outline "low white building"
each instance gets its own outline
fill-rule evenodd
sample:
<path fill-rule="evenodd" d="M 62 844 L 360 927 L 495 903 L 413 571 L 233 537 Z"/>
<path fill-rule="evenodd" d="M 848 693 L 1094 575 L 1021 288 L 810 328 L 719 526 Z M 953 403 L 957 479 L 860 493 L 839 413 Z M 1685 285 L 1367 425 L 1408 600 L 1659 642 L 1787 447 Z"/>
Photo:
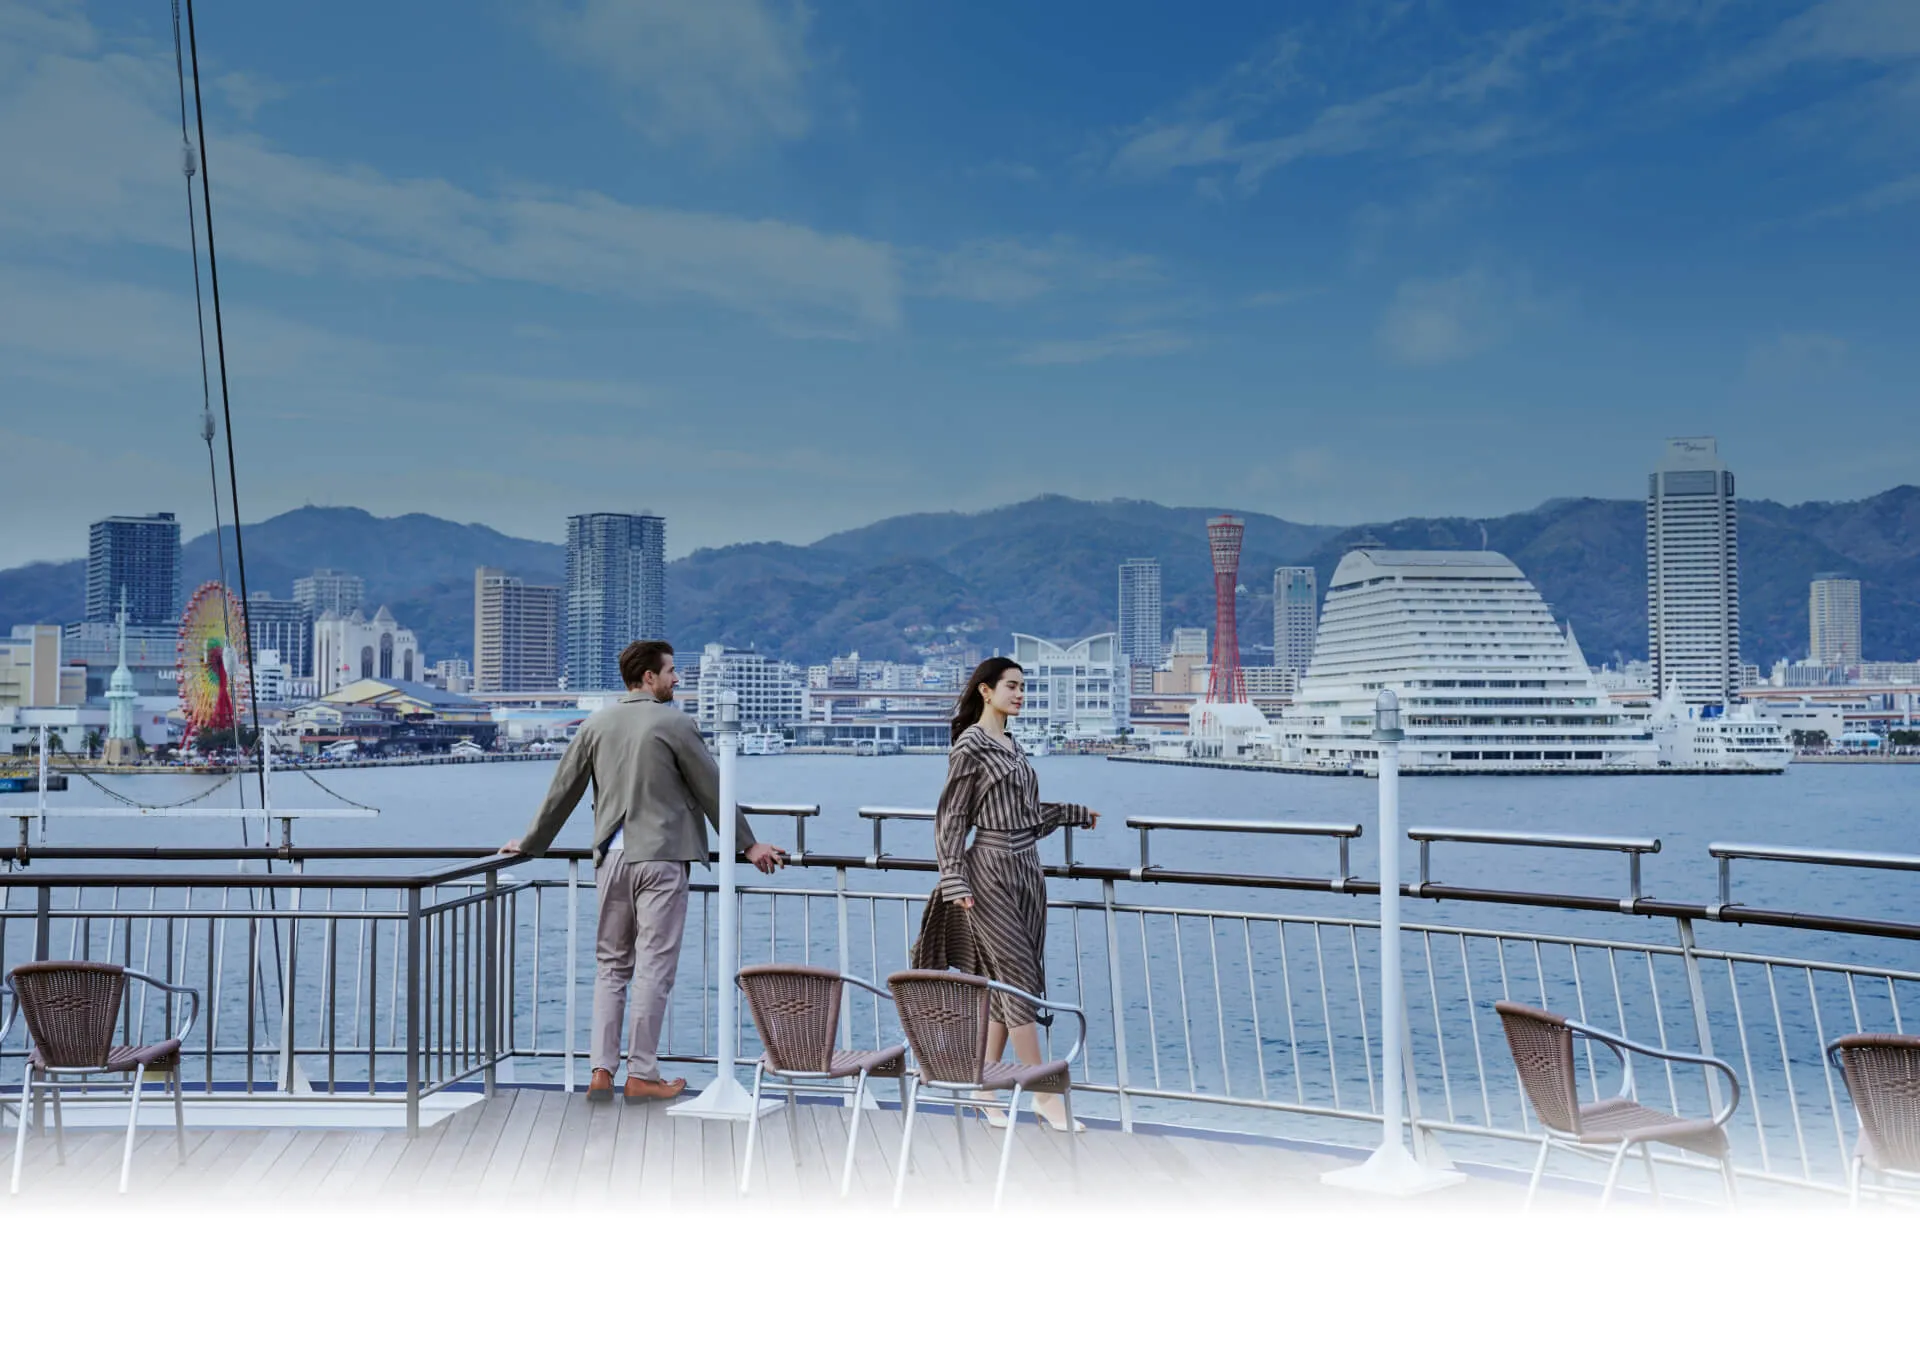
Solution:
<path fill-rule="evenodd" d="M 1118 635 L 1109 631 L 1068 644 L 1015 632 L 1012 658 L 1023 667 L 1026 683 L 1025 708 L 1012 727 L 1025 740 L 1110 739 L 1130 730 L 1130 687 L 1126 657 L 1120 650 Z"/>
<path fill-rule="evenodd" d="M 315 675 L 320 697 L 360 679 L 371 678 L 417 682 L 425 671 L 414 632 L 400 625 L 384 604 L 370 620 L 358 609 L 343 617 L 329 610 L 316 620 L 314 633 Z"/>
<path fill-rule="evenodd" d="M 798 668 L 770 659 L 760 652 L 707 644 L 700 657 L 696 695 L 697 721 L 703 733 L 713 733 L 718 727 L 720 690 L 729 689 L 737 694 L 739 719 L 744 730 L 777 731 L 800 725 L 805 716 L 806 690 L 805 676 Z"/>

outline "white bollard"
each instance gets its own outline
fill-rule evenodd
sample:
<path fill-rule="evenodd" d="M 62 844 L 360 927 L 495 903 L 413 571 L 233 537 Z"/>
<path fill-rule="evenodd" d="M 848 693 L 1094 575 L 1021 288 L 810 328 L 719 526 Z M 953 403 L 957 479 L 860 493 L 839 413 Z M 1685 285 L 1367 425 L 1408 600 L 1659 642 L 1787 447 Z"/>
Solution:
<path fill-rule="evenodd" d="M 668 1113 L 680 1116 L 745 1121 L 752 1115 L 752 1097 L 737 1079 L 738 1037 L 737 988 L 734 980 L 738 971 L 737 808 L 737 756 L 740 729 L 736 691 L 720 691 L 716 743 L 719 774 L 718 875 L 717 909 L 716 1076 L 697 1096 L 669 1108 Z M 763 1102 L 761 1113 L 769 1112 L 774 1106 Z"/>
<path fill-rule="evenodd" d="M 1378 1148 L 1363 1165 L 1324 1174 L 1324 1183 L 1389 1196 L 1411 1196 L 1463 1182 L 1459 1172 L 1432 1170 L 1420 1164 L 1405 1147 L 1404 1064 L 1405 995 L 1401 969 L 1400 888 L 1399 758 L 1403 734 L 1397 697 L 1391 689 L 1384 689 L 1378 694 L 1373 737 L 1378 751 L 1378 809 L 1380 912 L 1382 1139 Z"/>

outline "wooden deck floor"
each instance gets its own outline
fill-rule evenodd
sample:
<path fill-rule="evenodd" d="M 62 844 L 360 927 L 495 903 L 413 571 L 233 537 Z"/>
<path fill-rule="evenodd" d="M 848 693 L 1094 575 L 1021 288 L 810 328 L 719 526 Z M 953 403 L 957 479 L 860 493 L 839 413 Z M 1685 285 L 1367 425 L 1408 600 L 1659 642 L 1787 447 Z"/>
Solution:
<path fill-rule="evenodd" d="M 187 1162 L 177 1163 L 171 1128 L 142 1128 L 129 1197 L 143 1203 L 438 1203 L 564 1207 L 735 1205 L 747 1126 L 672 1117 L 661 1104 L 589 1106 L 584 1094 L 538 1089 L 504 1089 L 409 1138 L 400 1130 L 305 1128 L 189 1129 Z M 1036 1125 L 1023 1113 L 1008 1177 L 1007 1205 L 1089 1204 L 1300 1207 L 1369 1202 L 1320 1184 L 1320 1174 L 1352 1161 L 1313 1151 L 1094 1127 L 1071 1138 Z M 839 1106 L 802 1104 L 764 1117 L 749 1203 L 779 1206 L 836 1201 L 850 1111 Z M 957 1134 L 950 1114 L 923 1113 L 917 1124 L 907 1206 L 988 1205 L 1002 1135 L 969 1116 Z M 51 1136 L 29 1136 L 20 1203 L 65 1205 L 114 1197 L 124 1136 L 118 1129 L 69 1130 L 66 1165 L 57 1165 Z M 867 1112 L 856 1157 L 851 1200 L 868 1206 L 890 1203 L 903 1121 L 897 1109 Z M 1511 1185 L 1473 1180 L 1420 1202 L 1518 1207 L 1521 1192 Z"/>

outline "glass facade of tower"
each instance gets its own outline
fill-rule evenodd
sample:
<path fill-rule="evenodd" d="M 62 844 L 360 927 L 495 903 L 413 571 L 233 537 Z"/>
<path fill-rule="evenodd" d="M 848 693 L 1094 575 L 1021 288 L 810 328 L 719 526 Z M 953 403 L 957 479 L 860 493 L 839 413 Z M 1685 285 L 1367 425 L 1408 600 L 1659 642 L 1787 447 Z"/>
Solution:
<path fill-rule="evenodd" d="M 1649 651 L 1656 693 L 1677 685 L 1683 700 L 1695 705 L 1727 704 L 1735 698 L 1740 682 L 1739 581 L 1735 478 L 1719 458 L 1714 437 L 1669 440 L 1667 457 L 1650 477 L 1646 511 Z"/>
<path fill-rule="evenodd" d="M 1312 659 L 1318 620 L 1317 577 L 1312 567 L 1282 567 L 1275 570 L 1273 586 L 1274 616 L 1274 665 L 1303 676 Z"/>
<path fill-rule="evenodd" d="M 1136 685 L 1144 679 L 1146 691 L 1151 692 L 1151 671 L 1161 663 L 1163 619 L 1160 564 L 1155 558 L 1130 558 L 1119 566 L 1118 635 L 1121 653 L 1132 670 Z"/>
<path fill-rule="evenodd" d="M 90 527 L 86 599 L 86 622 L 108 624 L 115 623 L 122 593 L 126 594 L 129 624 L 136 626 L 174 626 L 180 621 L 180 535 L 178 522 L 170 511 L 142 517 L 118 516 L 96 521 Z"/>
<path fill-rule="evenodd" d="M 618 666 L 619 654 L 631 640 L 664 639 L 666 632 L 664 596 L 664 519 L 659 515 L 598 513 L 569 517 L 563 655 L 569 688 L 583 691 L 620 689 L 623 685 Z"/>

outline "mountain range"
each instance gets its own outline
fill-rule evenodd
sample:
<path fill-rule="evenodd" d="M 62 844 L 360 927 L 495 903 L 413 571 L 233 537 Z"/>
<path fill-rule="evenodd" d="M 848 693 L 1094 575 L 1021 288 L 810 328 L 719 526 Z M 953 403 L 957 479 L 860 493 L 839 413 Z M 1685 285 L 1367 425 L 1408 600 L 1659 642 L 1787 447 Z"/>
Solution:
<path fill-rule="evenodd" d="M 856 649 L 866 658 L 912 659 L 910 628 L 964 626 L 983 648 L 1006 647 L 1016 629 L 1065 640 L 1112 628 L 1117 604 L 1117 565 L 1126 557 L 1159 557 L 1166 626 L 1213 626 L 1214 598 L 1204 521 L 1217 509 L 1047 496 L 979 513 L 924 513 L 895 517 L 804 545 L 748 543 L 697 551 L 668 565 L 668 632 L 683 651 L 716 640 L 807 663 Z M 1312 565 L 1323 589 L 1341 555 L 1362 541 L 1405 548 L 1493 548 L 1519 565 L 1596 662 L 1645 657 L 1645 522 L 1642 502 L 1582 498 L 1549 501 L 1531 510 L 1488 519 L 1412 518 L 1348 527 L 1309 525 L 1246 511 L 1239 626 L 1246 660 L 1262 664 L 1271 633 L 1271 573 L 1279 565 Z M 473 570 L 499 566 L 529 581 L 555 583 L 564 575 L 564 547 L 418 513 L 384 519 L 354 508 L 305 507 L 245 527 L 248 580 L 252 589 L 287 597 L 295 578 L 323 566 L 364 576 L 369 609 L 383 603 L 417 632 L 428 660 L 471 653 Z M 1920 659 L 1920 487 L 1902 486 L 1861 501 L 1785 506 L 1759 499 L 1740 502 L 1742 634 L 1746 659 L 1762 665 L 1806 652 L 1808 581 L 1819 572 L 1840 572 L 1862 581 L 1863 645 L 1868 659 Z M 84 560 L 0 569 L 0 632 L 17 623 L 76 620 L 84 609 Z M 183 592 L 219 575 L 220 563 L 212 532 L 182 547 Z M 231 537 L 225 538 L 229 579 L 237 589 Z"/>

